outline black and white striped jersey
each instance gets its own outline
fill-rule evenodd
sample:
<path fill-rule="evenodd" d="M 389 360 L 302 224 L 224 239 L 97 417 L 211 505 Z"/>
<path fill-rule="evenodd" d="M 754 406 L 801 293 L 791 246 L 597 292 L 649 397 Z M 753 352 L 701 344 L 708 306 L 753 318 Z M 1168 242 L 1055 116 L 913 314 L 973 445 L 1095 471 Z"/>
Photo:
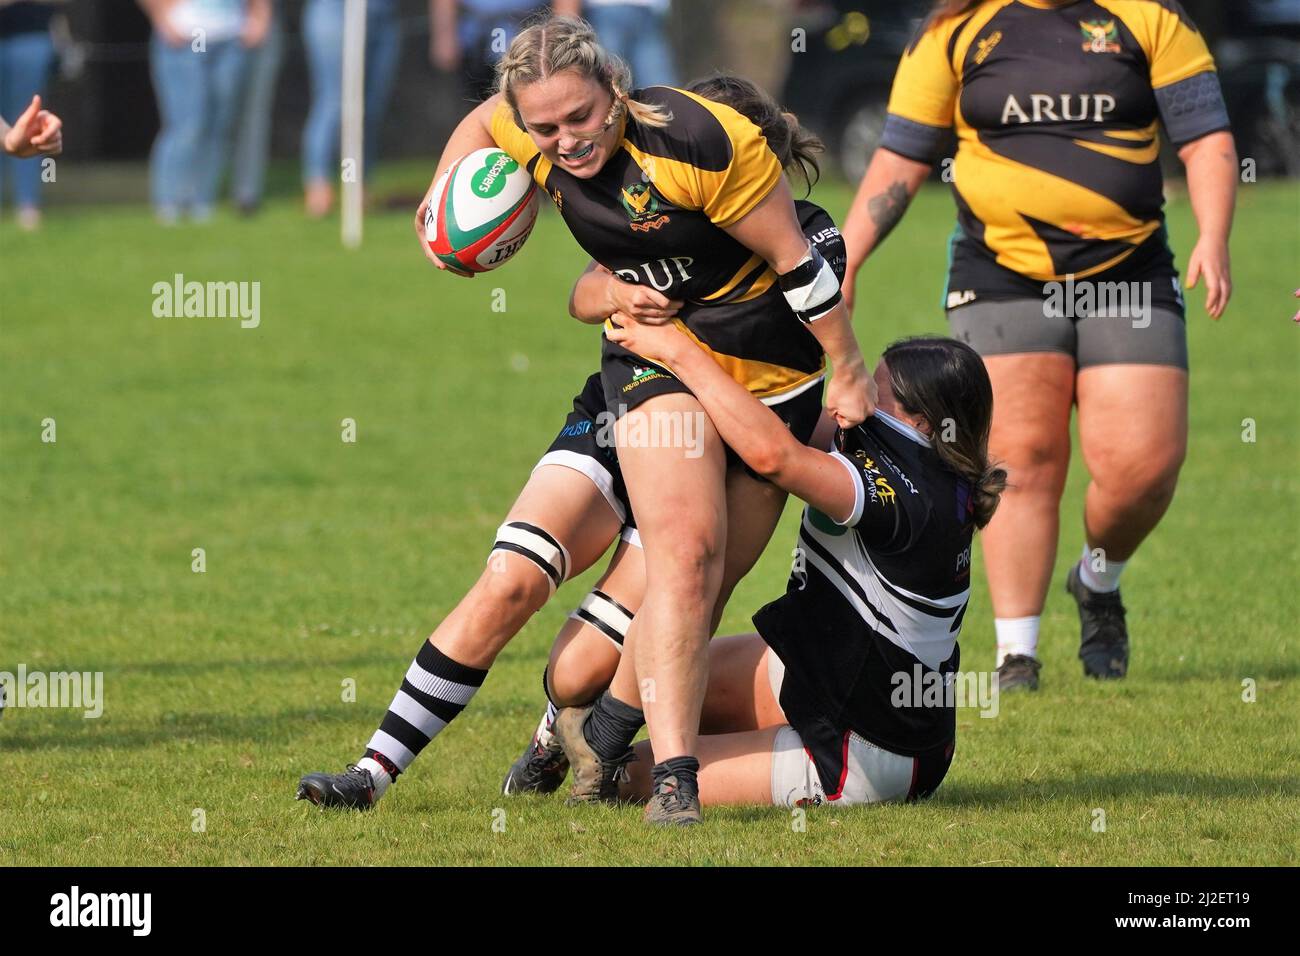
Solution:
<path fill-rule="evenodd" d="M 853 476 L 857 492 L 854 511 L 842 526 L 809 505 L 803 515 L 793 571 L 785 595 L 760 610 L 753 621 L 787 667 L 781 702 L 797 731 L 799 715 L 814 715 L 842 732 L 850 730 L 891 751 L 909 756 L 952 740 L 956 716 L 947 698 L 933 706 L 894 706 L 900 675 L 946 675 L 958 669 L 958 636 L 968 601 L 973 520 L 971 485 L 944 465 L 928 438 L 909 425 L 879 411 L 860 426 L 838 434 L 835 456 Z M 942 687 L 944 677 L 930 678 Z"/>

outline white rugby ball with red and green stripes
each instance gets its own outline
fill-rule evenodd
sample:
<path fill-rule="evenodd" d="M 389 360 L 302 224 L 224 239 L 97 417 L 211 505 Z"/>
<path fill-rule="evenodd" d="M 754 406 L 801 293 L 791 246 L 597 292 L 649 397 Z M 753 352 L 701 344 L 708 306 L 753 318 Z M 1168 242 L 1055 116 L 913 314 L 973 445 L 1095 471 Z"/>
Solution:
<path fill-rule="evenodd" d="M 503 150 L 494 147 L 476 150 L 454 163 L 437 181 L 426 211 L 426 240 L 434 254 L 450 267 L 470 272 L 486 272 L 501 266 L 519 251 L 534 226 L 540 204 L 540 193 L 528 172 Z"/>

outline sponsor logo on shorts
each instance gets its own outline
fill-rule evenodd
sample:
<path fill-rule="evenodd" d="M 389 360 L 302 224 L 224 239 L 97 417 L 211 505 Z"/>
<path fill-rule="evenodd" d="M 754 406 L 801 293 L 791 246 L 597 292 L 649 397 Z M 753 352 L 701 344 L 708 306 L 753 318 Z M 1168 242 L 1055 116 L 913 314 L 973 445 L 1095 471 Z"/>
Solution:
<path fill-rule="evenodd" d="M 656 369 L 633 366 L 633 379 L 627 384 L 622 387 L 621 391 L 625 394 L 630 392 L 644 384 L 659 379 L 670 380 L 674 377 Z"/>
<path fill-rule="evenodd" d="M 579 437 L 590 433 L 594 427 L 594 423 L 588 419 L 583 420 L 565 425 L 561 430 L 558 437 L 566 438 Z"/>

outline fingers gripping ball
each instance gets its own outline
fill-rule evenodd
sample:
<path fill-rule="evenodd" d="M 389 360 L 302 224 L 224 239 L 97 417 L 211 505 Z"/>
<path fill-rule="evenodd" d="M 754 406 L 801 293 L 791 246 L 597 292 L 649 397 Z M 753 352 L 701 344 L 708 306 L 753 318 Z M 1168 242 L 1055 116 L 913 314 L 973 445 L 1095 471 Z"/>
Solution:
<path fill-rule="evenodd" d="M 515 255 L 525 242 L 535 223 L 540 205 L 540 193 L 528 172 L 506 153 L 497 147 L 475 150 L 453 164 L 437 181 L 426 210 L 425 238 L 434 254 L 450 267 L 471 272 L 485 272 L 497 268 Z"/>

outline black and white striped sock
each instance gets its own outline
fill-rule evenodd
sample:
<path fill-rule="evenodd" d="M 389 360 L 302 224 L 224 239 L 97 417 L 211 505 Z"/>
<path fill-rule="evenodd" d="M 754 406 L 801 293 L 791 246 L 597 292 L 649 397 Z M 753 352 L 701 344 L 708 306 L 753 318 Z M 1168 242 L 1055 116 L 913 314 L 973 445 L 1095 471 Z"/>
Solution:
<path fill-rule="evenodd" d="M 380 726 L 368 743 L 365 758 L 359 765 L 371 770 L 379 796 L 391 781 L 391 774 L 375 758 L 379 754 L 399 772 L 405 771 L 422 749 L 461 712 L 483 683 L 488 670 L 466 666 L 453 660 L 426 641 L 408 670 Z"/>

